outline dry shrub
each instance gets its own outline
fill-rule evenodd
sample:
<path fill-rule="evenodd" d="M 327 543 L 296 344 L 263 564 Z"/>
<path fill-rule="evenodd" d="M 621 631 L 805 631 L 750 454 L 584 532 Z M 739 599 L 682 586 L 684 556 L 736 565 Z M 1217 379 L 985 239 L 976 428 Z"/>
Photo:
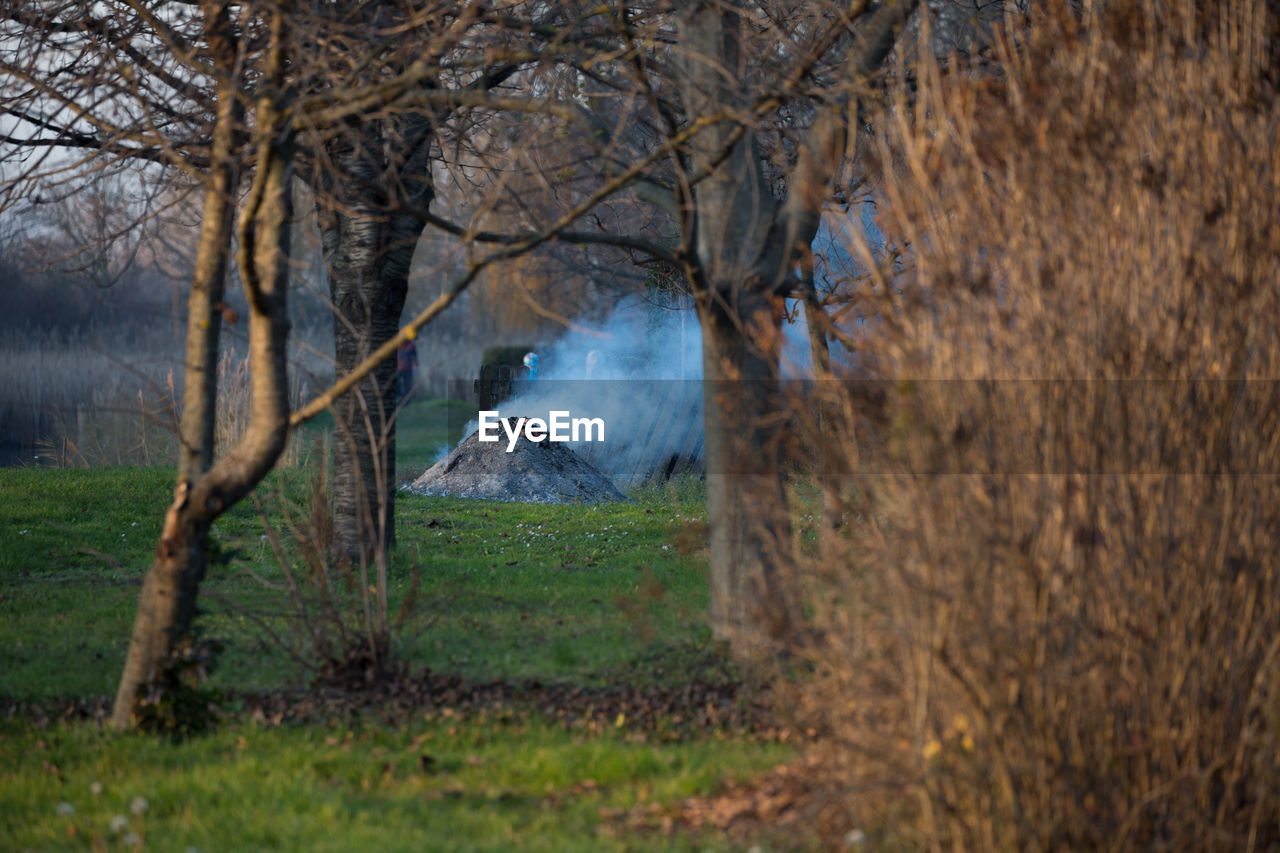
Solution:
<path fill-rule="evenodd" d="M 875 167 L 882 171 L 882 227 L 900 260 L 874 275 L 876 311 L 859 344 L 890 384 L 871 443 L 842 444 L 859 474 L 845 491 L 848 532 L 830 543 L 815 583 L 824 585 L 817 619 L 830 632 L 813 701 L 838 742 L 844 828 L 859 824 L 883 844 L 980 849 L 1266 849 L 1280 844 L 1280 392 L 1280 103 L 1276 99 L 1277 27 L 1262 3 L 1209 4 L 1112 4 L 1098 20 L 1046 13 L 996 46 L 993 69 L 969 73 L 923 65 L 915 99 L 897 103 L 880 125 Z"/>
<path fill-rule="evenodd" d="M 246 573 L 268 590 L 281 594 L 281 607 L 271 619 L 254 615 L 227 597 L 214 597 L 251 620 L 261 632 L 265 641 L 287 653 L 313 684 L 361 691 L 405 673 L 404 664 L 393 656 L 393 634 L 401 629 L 417 604 L 419 569 L 413 565 L 409 586 L 396 613 L 390 613 L 387 565 L 355 564 L 335 547 L 332 504 L 331 444 L 327 436 L 310 448 L 297 468 L 281 471 L 280 481 L 267 498 L 255 497 L 263 524 L 263 545 L 270 550 L 272 564 L 264 574 L 244 566 Z M 270 503 L 281 514 L 282 524 L 273 523 L 265 510 Z"/>

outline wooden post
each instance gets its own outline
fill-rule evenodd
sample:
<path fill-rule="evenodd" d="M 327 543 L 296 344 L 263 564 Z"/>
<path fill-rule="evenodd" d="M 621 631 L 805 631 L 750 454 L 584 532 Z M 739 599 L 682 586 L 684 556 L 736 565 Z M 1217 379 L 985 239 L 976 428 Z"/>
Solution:
<path fill-rule="evenodd" d="M 76 433 L 77 437 L 76 442 L 77 449 L 82 453 L 86 445 L 86 434 L 87 416 L 86 409 L 83 403 L 79 403 L 76 407 Z"/>

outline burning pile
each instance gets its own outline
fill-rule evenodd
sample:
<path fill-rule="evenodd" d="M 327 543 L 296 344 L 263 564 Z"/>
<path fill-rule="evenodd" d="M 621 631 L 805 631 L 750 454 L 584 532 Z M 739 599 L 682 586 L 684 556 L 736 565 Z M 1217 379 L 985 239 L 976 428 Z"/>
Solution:
<path fill-rule="evenodd" d="M 481 443 L 474 432 L 445 458 L 431 467 L 406 488 L 416 494 L 487 499 L 505 501 L 549 503 L 595 503 L 627 500 L 609 478 L 562 443 L 554 443 L 548 440 L 536 443 L 521 439 L 511 452 L 507 452 L 505 442 Z"/>

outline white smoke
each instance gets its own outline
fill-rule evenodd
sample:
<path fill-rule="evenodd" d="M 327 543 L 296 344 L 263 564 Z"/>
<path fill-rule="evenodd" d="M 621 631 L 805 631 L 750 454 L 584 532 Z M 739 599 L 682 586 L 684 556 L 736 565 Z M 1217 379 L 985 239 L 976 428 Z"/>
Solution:
<path fill-rule="evenodd" d="M 647 478 L 656 469 L 678 458 L 692 464 L 701 459 L 703 443 L 701 332 L 693 309 L 667 309 L 645 303 L 620 305 L 601 325 L 567 332 L 549 345 L 538 349 L 539 363 L 536 379 L 518 384 L 516 395 L 497 406 L 502 419 L 538 418 L 549 422 L 551 411 L 567 411 L 573 417 L 602 418 L 605 425 L 605 442 L 571 442 L 570 447 L 622 483 L 633 483 Z M 462 433 L 468 437 L 479 425 L 473 421 Z"/>
<path fill-rule="evenodd" d="M 570 330 L 539 354 L 542 361 L 538 380 L 678 380 L 697 381 L 701 379 L 701 333 L 693 308 L 673 309 L 659 307 L 646 303 L 627 303 L 613 311 L 601 326 L 582 330 Z"/>
<path fill-rule="evenodd" d="M 704 448 L 701 333 L 694 309 L 667 309 L 645 304 L 627 304 L 616 309 L 602 324 L 582 330 L 569 330 L 557 340 L 536 350 L 539 360 L 536 379 L 519 383 L 514 396 L 497 405 L 503 419 L 537 418 L 549 423 L 553 411 L 568 412 L 572 418 L 601 418 L 605 424 L 605 442 L 572 442 L 569 446 L 623 485 L 638 483 L 670 465 L 699 467 Z M 783 379 L 802 379 L 814 376 L 805 310 L 792 300 L 785 323 L 781 371 Z M 475 432 L 479 423 L 473 420 L 462 433 L 465 438 Z M 506 434 L 499 430 L 505 447 Z"/>

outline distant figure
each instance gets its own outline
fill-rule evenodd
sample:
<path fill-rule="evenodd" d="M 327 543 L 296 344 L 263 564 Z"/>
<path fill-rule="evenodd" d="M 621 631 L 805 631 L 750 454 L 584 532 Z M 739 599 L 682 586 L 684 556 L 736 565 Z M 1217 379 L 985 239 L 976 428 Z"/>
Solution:
<path fill-rule="evenodd" d="M 529 370 L 528 379 L 531 381 L 536 380 L 539 361 L 538 355 L 532 351 L 525 354 L 523 361 L 524 366 Z"/>
<path fill-rule="evenodd" d="M 397 381 L 398 403 L 403 404 L 411 395 L 415 386 L 418 369 L 418 357 L 415 344 L 407 340 L 401 344 L 397 352 Z"/>
<path fill-rule="evenodd" d="M 592 349 L 587 353 L 585 362 L 586 374 L 587 379 L 597 379 L 602 372 L 602 366 L 600 362 L 602 358 L 600 350 L 596 349 Z"/>

